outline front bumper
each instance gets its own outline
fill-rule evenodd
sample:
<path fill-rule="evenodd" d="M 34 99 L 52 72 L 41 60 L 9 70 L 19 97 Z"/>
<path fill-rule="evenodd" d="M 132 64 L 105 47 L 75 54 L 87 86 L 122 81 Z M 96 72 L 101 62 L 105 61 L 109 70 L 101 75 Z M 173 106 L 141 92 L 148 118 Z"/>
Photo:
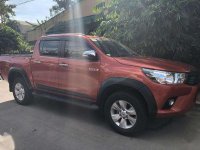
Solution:
<path fill-rule="evenodd" d="M 186 85 L 166 86 L 160 87 L 154 95 L 157 103 L 157 113 L 156 117 L 160 118 L 161 117 L 170 117 L 177 116 L 183 114 L 192 108 L 194 105 L 197 99 L 198 92 L 200 88 L 200 83 L 199 85 L 193 86 Z M 170 108 L 167 109 L 163 108 L 168 100 L 172 98 L 172 97 L 176 99 L 174 105 Z"/>
<path fill-rule="evenodd" d="M 194 90 L 192 90 L 190 94 L 178 97 L 173 107 L 167 110 L 163 110 L 163 109 L 158 110 L 157 115 L 157 117 L 169 117 L 174 116 L 181 115 L 185 113 L 190 110 L 195 103 L 197 98 L 197 92 L 195 88 Z"/>

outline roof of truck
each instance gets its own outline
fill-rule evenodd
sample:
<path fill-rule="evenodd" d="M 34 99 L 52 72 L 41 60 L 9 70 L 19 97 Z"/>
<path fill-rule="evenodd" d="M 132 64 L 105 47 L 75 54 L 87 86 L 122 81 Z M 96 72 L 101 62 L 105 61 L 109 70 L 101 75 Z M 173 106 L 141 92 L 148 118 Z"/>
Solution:
<path fill-rule="evenodd" d="M 59 37 L 72 36 L 81 36 L 90 38 L 94 37 L 92 38 L 97 37 L 97 36 L 86 35 L 82 33 L 63 33 L 61 34 L 51 34 L 43 36 L 42 37 L 42 38 L 49 37 Z"/>

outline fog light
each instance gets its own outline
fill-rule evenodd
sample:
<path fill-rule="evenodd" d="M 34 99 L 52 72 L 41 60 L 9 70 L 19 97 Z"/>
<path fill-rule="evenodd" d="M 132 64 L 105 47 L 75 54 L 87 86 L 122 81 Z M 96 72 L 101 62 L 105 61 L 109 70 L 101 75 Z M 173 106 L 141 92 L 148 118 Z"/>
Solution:
<path fill-rule="evenodd" d="M 176 100 L 173 99 L 169 100 L 168 104 L 169 102 L 169 106 L 173 106 L 175 102 L 175 101 Z"/>
<path fill-rule="evenodd" d="M 168 109 L 173 108 L 171 107 L 175 104 L 176 98 L 171 98 L 167 100 L 163 108 L 164 109 Z"/>

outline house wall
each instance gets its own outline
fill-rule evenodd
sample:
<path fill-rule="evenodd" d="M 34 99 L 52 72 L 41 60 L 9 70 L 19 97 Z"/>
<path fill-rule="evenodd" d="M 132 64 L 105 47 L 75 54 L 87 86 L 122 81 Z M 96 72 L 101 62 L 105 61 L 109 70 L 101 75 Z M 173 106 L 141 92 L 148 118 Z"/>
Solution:
<path fill-rule="evenodd" d="M 27 32 L 26 37 L 27 41 L 31 42 L 35 41 L 40 37 L 43 35 L 45 35 L 46 31 L 47 31 L 54 26 L 60 22 L 68 21 L 72 19 L 74 14 L 74 18 L 80 18 L 82 17 L 94 15 L 93 9 L 97 4 L 101 2 L 100 0 L 84 0 L 74 6 L 74 11 L 71 10 L 73 9 L 66 10 L 57 15 L 44 23 L 41 25 L 37 27 L 33 30 Z M 104 1 L 110 1 L 108 0 L 101 0 Z M 74 13 L 72 13 L 73 11 Z"/>

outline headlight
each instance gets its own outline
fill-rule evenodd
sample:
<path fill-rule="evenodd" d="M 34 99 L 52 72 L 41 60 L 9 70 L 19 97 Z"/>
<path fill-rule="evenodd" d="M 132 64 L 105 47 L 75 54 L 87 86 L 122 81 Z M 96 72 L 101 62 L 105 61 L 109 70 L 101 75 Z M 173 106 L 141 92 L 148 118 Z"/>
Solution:
<path fill-rule="evenodd" d="M 142 71 L 143 69 L 144 74 L 152 80 L 157 83 L 164 84 L 180 84 L 184 83 L 184 82 L 186 78 L 186 74 L 184 73 L 178 73 L 170 72 L 155 70 L 147 69 L 143 68 Z"/>

